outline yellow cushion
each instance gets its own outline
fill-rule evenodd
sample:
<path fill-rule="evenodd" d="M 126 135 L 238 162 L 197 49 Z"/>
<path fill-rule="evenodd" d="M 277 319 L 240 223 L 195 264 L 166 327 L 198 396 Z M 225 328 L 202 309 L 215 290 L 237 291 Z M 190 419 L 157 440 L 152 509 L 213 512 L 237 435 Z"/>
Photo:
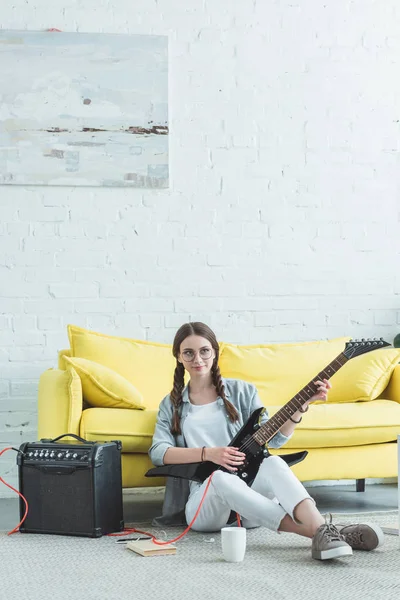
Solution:
<path fill-rule="evenodd" d="M 113 407 L 117 408 L 144 409 L 143 396 L 129 381 L 114 371 L 98 363 L 82 358 L 72 358 L 64 355 L 64 359 L 67 364 L 72 366 L 81 378 L 83 397 L 92 406 L 111 408 Z"/>
<path fill-rule="evenodd" d="M 381 397 L 400 403 L 400 365 L 396 365 L 392 373 L 389 383 L 387 387 L 381 395 Z"/>
<path fill-rule="evenodd" d="M 39 382 L 38 399 L 38 430 L 39 438 L 51 438 L 66 433 L 71 433 L 78 434 L 82 411 L 82 390 L 81 379 L 73 368 L 67 371 L 58 369 L 50 369 L 41 374 Z"/>
<path fill-rule="evenodd" d="M 372 444 L 379 444 L 396 441 L 400 430 L 400 404 L 388 400 L 377 400 L 367 403 L 362 402 L 343 404 L 324 404 L 312 405 L 303 417 L 301 423 L 297 425 L 294 434 L 285 445 L 285 449 L 290 448 L 322 448 L 358 446 Z M 267 407 L 268 412 L 271 417 L 281 407 Z"/>
<path fill-rule="evenodd" d="M 353 402 L 357 400 L 368 401 L 376 399 L 387 387 L 393 371 L 400 360 L 400 350 L 392 348 L 386 348 L 377 350 L 350 359 L 332 378 L 332 388 L 328 396 L 328 403 L 349 402 Z"/>
<path fill-rule="evenodd" d="M 295 344 L 245 345 L 224 344 L 220 359 L 220 367 L 223 377 L 242 379 L 256 385 L 263 405 L 283 405 L 295 395 L 313 378 L 344 350 L 346 341 L 350 339 L 344 337 L 325 341 L 308 342 Z"/>
<path fill-rule="evenodd" d="M 149 410 L 137 411 L 126 409 L 102 408 L 90 408 L 83 411 L 80 428 L 81 436 L 91 441 L 109 441 L 115 439 L 122 440 L 122 452 L 132 452 L 147 453 L 151 445 L 153 435 L 157 416 L 157 410 Z"/>
<path fill-rule="evenodd" d="M 68 331 L 72 356 L 87 359 L 101 364 L 113 370 L 129 381 L 142 395 L 146 406 L 150 408 L 158 408 L 160 402 L 171 390 L 173 386 L 173 377 L 176 361 L 172 354 L 172 345 L 163 344 L 112 336 L 90 331 L 79 327 L 68 325 Z"/>

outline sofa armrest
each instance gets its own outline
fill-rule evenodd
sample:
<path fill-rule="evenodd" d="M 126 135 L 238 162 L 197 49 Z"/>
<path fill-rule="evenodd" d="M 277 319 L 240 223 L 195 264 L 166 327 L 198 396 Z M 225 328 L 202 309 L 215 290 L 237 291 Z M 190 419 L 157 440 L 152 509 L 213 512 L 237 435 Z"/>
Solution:
<path fill-rule="evenodd" d="M 81 417 L 82 415 L 82 388 L 80 378 L 74 369 L 69 369 L 65 371 L 57 369 L 50 369 L 41 374 L 39 382 L 38 405 L 38 431 L 39 439 L 44 438 L 53 438 L 66 433 L 73 433 L 79 435 Z"/>
<path fill-rule="evenodd" d="M 393 371 L 388 385 L 380 396 L 382 398 L 392 400 L 400 403 L 400 364 L 398 364 Z"/>
<path fill-rule="evenodd" d="M 63 349 L 58 352 L 58 369 L 63 370 L 67 370 L 69 366 L 64 359 L 66 357 L 71 357 L 72 353 L 71 349 Z"/>

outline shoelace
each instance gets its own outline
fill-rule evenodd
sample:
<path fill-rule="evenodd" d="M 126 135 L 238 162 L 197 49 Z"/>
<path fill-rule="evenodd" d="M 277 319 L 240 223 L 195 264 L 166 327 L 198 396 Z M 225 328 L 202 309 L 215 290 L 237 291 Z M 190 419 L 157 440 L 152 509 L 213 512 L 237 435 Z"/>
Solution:
<path fill-rule="evenodd" d="M 323 534 L 330 540 L 328 541 L 342 541 L 344 540 L 344 536 L 340 534 L 340 533 L 336 527 L 336 526 L 330 523 L 326 523 L 324 527 L 325 527 Z"/>
<path fill-rule="evenodd" d="M 358 546 L 363 545 L 364 541 L 360 532 L 356 530 L 345 534 L 343 536 L 346 542 L 350 544 L 351 545 L 356 545 Z"/>

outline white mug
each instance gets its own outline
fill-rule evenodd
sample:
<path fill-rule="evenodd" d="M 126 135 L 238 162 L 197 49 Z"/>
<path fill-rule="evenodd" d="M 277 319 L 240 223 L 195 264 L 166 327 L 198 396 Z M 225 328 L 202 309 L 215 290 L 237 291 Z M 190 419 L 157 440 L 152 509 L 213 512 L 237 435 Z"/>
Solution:
<path fill-rule="evenodd" d="M 222 551 L 224 559 L 229 562 L 241 562 L 244 558 L 246 547 L 246 528 L 242 527 L 225 527 L 221 529 L 221 537 Z"/>

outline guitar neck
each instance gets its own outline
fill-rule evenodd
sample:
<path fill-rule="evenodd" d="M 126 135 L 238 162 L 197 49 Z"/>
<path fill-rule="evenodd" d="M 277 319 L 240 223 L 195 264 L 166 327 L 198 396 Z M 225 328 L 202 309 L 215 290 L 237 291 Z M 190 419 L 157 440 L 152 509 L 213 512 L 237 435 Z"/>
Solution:
<path fill-rule="evenodd" d="M 288 420 L 295 413 L 317 392 L 317 387 L 314 383 L 315 380 L 329 379 L 349 360 L 342 352 L 323 370 L 320 372 L 306 385 L 286 404 L 253 434 L 254 440 L 261 446 L 268 442 Z"/>

